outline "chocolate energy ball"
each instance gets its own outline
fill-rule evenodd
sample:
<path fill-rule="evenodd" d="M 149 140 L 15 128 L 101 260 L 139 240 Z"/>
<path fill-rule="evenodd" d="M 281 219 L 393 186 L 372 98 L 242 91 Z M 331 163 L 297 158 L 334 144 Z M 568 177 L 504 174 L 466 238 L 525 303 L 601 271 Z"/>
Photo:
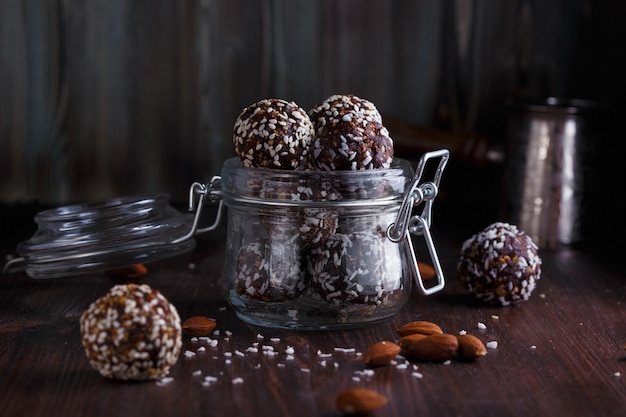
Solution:
<path fill-rule="evenodd" d="M 80 319 L 80 327 L 83 345 L 91 366 L 100 372 L 105 377 L 124 380 L 142 380 L 159 379 L 167 375 L 179 356 L 181 349 L 181 322 L 176 308 L 159 292 L 146 285 L 128 284 L 113 286 L 108 293 L 94 302 L 85 310 Z"/>
<path fill-rule="evenodd" d="M 258 167 L 295 170 L 306 158 L 308 148 L 314 134 L 313 126 L 307 113 L 295 103 L 279 99 L 264 99 L 244 109 L 237 119 L 233 129 L 233 141 L 236 153 L 246 167 Z"/>
<path fill-rule="evenodd" d="M 403 285 L 401 264 L 397 246 L 386 238 L 369 232 L 357 232 L 347 234 L 337 233 L 332 236 L 321 246 L 315 248 L 309 252 L 308 266 L 311 282 L 311 288 L 326 301 L 334 305 L 349 304 L 349 303 L 378 305 L 382 303 L 397 289 L 401 289 Z"/>
<path fill-rule="evenodd" d="M 310 112 L 310 118 L 314 126 L 316 136 L 319 136 L 322 128 L 329 120 L 340 118 L 344 114 L 350 112 L 354 112 L 361 115 L 364 119 L 378 122 L 382 124 L 382 117 L 373 103 L 365 99 L 352 95 L 332 95 L 315 107 Z"/>
<path fill-rule="evenodd" d="M 363 114 L 351 111 L 334 118 L 327 119 L 325 124 L 313 141 L 312 148 L 312 159 L 314 164 L 318 169 L 326 171 L 343 170 L 356 170 L 389 168 L 393 159 L 393 142 L 387 130 L 380 122 L 363 117 Z"/>
<path fill-rule="evenodd" d="M 540 279 L 541 269 L 541 260 L 538 254 L 538 249 L 530 237 L 513 225 L 507 223 L 497 222 L 465 241 L 462 247 L 457 270 L 462 282 L 472 295 L 486 303 L 505 306 L 518 303 L 529 298 L 536 285 L 536 281 Z"/>
<path fill-rule="evenodd" d="M 288 241 L 280 241 L 260 238 L 242 246 L 238 255 L 235 282 L 236 291 L 241 297 L 258 301 L 273 302 L 285 301 L 297 298 L 306 288 L 306 275 L 302 265 L 301 257 L 299 248 Z"/>

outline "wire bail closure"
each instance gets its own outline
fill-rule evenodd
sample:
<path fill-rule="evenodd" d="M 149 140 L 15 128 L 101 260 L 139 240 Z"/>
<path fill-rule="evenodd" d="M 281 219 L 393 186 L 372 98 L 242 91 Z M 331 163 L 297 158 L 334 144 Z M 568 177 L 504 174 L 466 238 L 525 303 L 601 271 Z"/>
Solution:
<path fill-rule="evenodd" d="M 220 222 L 223 210 L 223 200 L 221 190 L 221 176 L 213 176 L 208 184 L 204 184 L 197 182 L 192 183 L 189 192 L 189 200 L 188 209 L 190 212 L 195 210 L 195 216 L 190 231 L 185 235 L 173 241 L 173 243 L 178 243 L 191 238 L 195 235 L 211 231 L 216 229 Z M 205 201 L 208 195 L 209 202 L 214 202 L 219 200 L 218 210 L 213 224 L 204 228 L 198 228 L 199 221 Z"/>
<path fill-rule="evenodd" d="M 432 220 L 432 205 L 437 195 L 441 178 L 449 157 L 449 150 L 443 149 L 425 153 L 419 160 L 414 177 L 406 193 L 395 222 L 390 225 L 387 230 L 388 239 L 395 243 L 404 243 L 410 261 L 414 279 L 420 290 L 425 295 L 430 295 L 443 289 L 445 285 L 445 279 L 430 231 Z M 417 257 L 409 233 L 418 236 L 423 236 L 436 274 L 437 284 L 426 288 L 419 270 Z M 435 172 L 433 180 L 420 184 L 427 164 L 431 160 L 439 159 L 439 163 Z M 412 215 L 413 209 L 424 202 L 424 206 L 420 214 Z"/>

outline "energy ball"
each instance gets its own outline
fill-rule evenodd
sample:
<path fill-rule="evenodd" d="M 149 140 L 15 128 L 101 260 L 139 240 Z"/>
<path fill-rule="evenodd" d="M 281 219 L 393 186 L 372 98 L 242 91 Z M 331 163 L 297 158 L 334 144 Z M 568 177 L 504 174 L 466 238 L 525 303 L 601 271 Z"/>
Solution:
<path fill-rule="evenodd" d="M 354 112 L 361 115 L 364 119 L 378 122 L 382 124 L 382 116 L 372 102 L 353 95 L 332 95 L 325 100 L 310 111 L 310 118 L 314 126 L 316 136 L 319 136 L 322 128 L 329 120 L 340 118 L 344 114 L 350 112 Z"/>
<path fill-rule="evenodd" d="M 505 306 L 518 303 L 529 298 L 536 285 L 536 281 L 540 279 L 541 269 L 541 260 L 538 254 L 538 249 L 530 237 L 513 225 L 506 223 L 498 222 L 489 226 L 463 243 L 457 270 L 461 280 L 470 293 L 478 299 L 490 304 Z"/>
<path fill-rule="evenodd" d="M 285 301 L 297 298 L 306 288 L 306 276 L 302 263 L 299 248 L 289 242 L 281 240 L 260 238 L 241 247 L 237 259 L 237 267 L 235 281 L 236 290 L 240 297 L 258 301 L 271 302 Z"/>
<path fill-rule="evenodd" d="M 246 167 L 259 167 L 292 170 L 298 168 L 306 159 L 310 143 L 314 135 L 313 126 L 307 113 L 295 103 L 279 99 L 263 99 L 244 109 L 235 122 L 233 130 L 233 141 L 236 153 Z"/>
<path fill-rule="evenodd" d="M 94 302 L 85 310 L 80 319 L 80 327 L 83 345 L 88 359 L 92 367 L 105 377 L 124 380 L 148 380 L 159 379 L 167 375 L 179 356 L 181 349 L 181 322 L 176 308 L 158 291 L 147 285 L 127 284 L 113 286 L 108 293 Z"/>
<path fill-rule="evenodd" d="M 402 274 L 397 245 L 383 236 L 369 232 L 355 232 L 349 234 L 337 233 L 328 238 L 324 245 L 312 249 L 309 254 L 308 267 L 313 291 L 323 299 L 333 305 L 354 304 L 381 305 L 396 290 L 403 289 Z"/>
<path fill-rule="evenodd" d="M 380 122 L 366 117 L 361 113 L 351 111 L 333 118 L 328 118 L 313 141 L 312 148 L 312 159 L 316 168 L 324 171 L 345 170 L 357 170 L 389 168 L 393 159 L 393 142 L 387 130 Z"/>

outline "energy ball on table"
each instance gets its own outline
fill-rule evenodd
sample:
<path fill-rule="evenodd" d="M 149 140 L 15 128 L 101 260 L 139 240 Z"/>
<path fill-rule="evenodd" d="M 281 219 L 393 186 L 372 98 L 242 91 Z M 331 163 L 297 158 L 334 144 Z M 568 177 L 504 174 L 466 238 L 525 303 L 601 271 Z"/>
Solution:
<path fill-rule="evenodd" d="M 83 313 L 80 319 L 80 327 L 83 345 L 90 364 L 105 377 L 124 380 L 144 380 L 159 379 L 167 375 L 179 356 L 181 349 L 181 322 L 176 308 L 159 292 L 146 285 L 127 284 L 113 286 L 108 293 L 91 304 Z"/>
<path fill-rule="evenodd" d="M 513 225 L 506 223 L 498 222 L 489 226 L 479 233 L 466 240 L 462 246 L 459 262 L 457 266 L 458 274 L 465 286 L 472 295 L 486 303 L 505 306 L 518 303 L 529 298 L 536 285 L 536 281 L 540 279 L 541 269 L 541 260 L 538 254 L 538 249 L 530 237 Z"/>
<path fill-rule="evenodd" d="M 387 130 L 380 122 L 363 117 L 363 114 L 351 111 L 334 118 L 329 118 L 313 141 L 312 148 L 312 159 L 314 166 L 318 169 L 326 171 L 343 170 L 356 170 L 390 168 L 393 157 L 393 142 Z"/>
<path fill-rule="evenodd" d="M 310 111 L 310 118 L 314 126 L 316 136 L 319 136 L 322 128 L 328 120 L 340 118 L 344 114 L 350 112 L 354 112 L 361 115 L 364 119 L 378 122 L 382 124 L 382 117 L 373 103 L 365 99 L 352 95 L 332 95 L 325 100 Z"/>
<path fill-rule="evenodd" d="M 236 153 L 246 167 L 259 167 L 292 170 L 298 168 L 306 159 L 309 145 L 314 134 L 313 126 L 307 113 L 295 103 L 279 99 L 263 99 L 244 109 L 237 119 L 233 129 L 233 141 Z"/>

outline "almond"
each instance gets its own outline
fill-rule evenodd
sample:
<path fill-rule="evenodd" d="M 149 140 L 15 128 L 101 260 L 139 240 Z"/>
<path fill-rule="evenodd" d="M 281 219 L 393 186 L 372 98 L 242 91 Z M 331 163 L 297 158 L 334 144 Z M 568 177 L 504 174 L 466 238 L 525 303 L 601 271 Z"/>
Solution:
<path fill-rule="evenodd" d="M 458 352 L 463 358 L 471 360 L 478 358 L 487 354 L 487 350 L 485 346 L 481 340 L 475 336 L 468 334 L 457 336 L 458 342 Z"/>
<path fill-rule="evenodd" d="M 116 277 L 123 278 L 138 278 L 143 276 L 147 274 L 147 269 L 144 264 L 134 264 L 134 265 L 123 267 L 115 268 L 108 271 L 109 275 Z"/>
<path fill-rule="evenodd" d="M 397 329 L 397 333 L 401 336 L 406 336 L 412 334 L 422 334 L 426 335 L 439 334 L 443 334 L 442 328 L 436 324 L 431 322 L 425 321 L 414 321 L 404 325 Z"/>
<path fill-rule="evenodd" d="M 436 272 L 434 268 L 430 265 L 422 262 L 418 262 L 418 269 L 422 278 L 422 279 L 426 279 L 426 280 L 434 278 L 436 276 Z"/>
<path fill-rule="evenodd" d="M 414 333 L 416 334 L 412 334 L 405 336 L 401 337 L 398 342 L 398 343 L 401 348 L 401 350 L 407 350 L 407 346 L 409 346 L 414 343 L 418 340 L 425 338 L 427 335 L 422 334 L 418 333 Z"/>
<path fill-rule="evenodd" d="M 372 390 L 364 388 L 352 388 L 339 393 L 336 400 L 336 405 L 340 412 L 351 414 L 364 414 L 372 412 L 386 405 L 387 399 L 384 395 Z"/>
<path fill-rule="evenodd" d="M 404 343 L 402 347 L 406 354 L 410 357 L 421 360 L 430 361 L 444 361 L 452 359 L 458 350 L 458 340 L 455 335 L 447 334 L 433 334 L 416 340 L 409 343 Z"/>
<path fill-rule="evenodd" d="M 386 341 L 381 341 L 369 347 L 363 355 L 363 359 L 366 364 L 370 366 L 379 366 L 386 365 L 400 353 L 401 347 L 392 342 Z"/>
<path fill-rule="evenodd" d="M 215 329 L 216 325 L 216 321 L 208 317 L 200 316 L 196 316 L 189 318 L 183 322 L 182 327 L 183 331 L 187 334 L 191 336 L 196 337 L 205 336 Z"/>

